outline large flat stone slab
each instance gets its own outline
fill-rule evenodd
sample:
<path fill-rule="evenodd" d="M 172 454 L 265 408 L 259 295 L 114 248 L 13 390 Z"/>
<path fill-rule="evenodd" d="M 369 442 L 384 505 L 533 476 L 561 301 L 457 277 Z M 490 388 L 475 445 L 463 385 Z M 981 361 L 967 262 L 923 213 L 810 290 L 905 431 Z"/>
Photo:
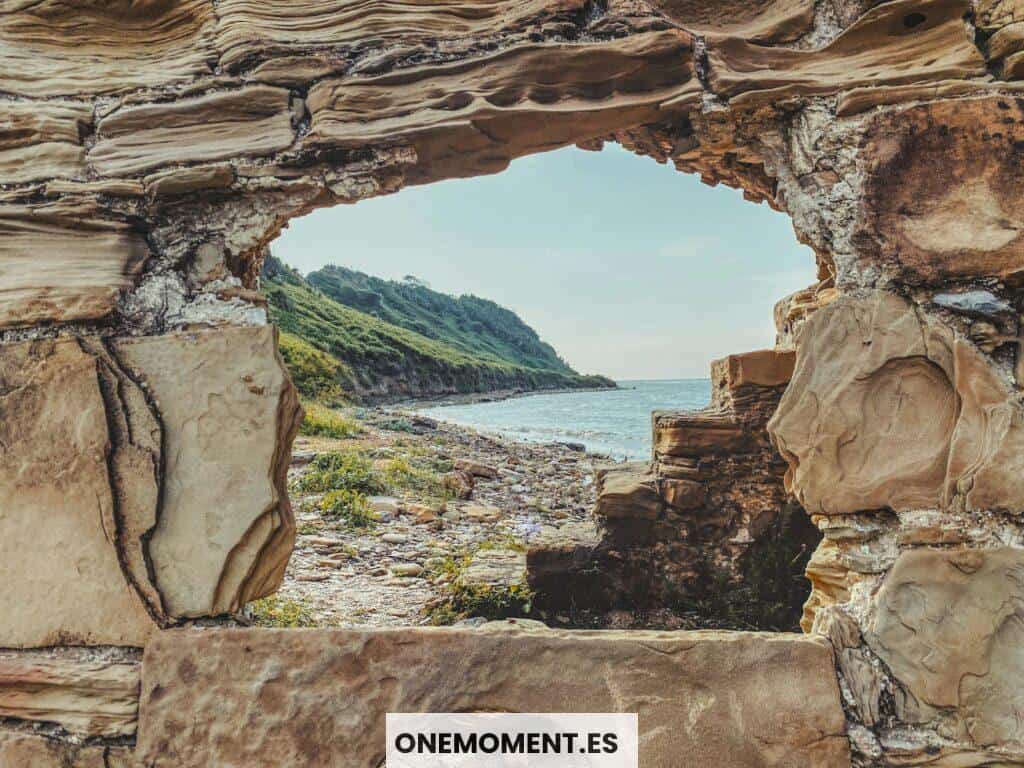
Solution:
<path fill-rule="evenodd" d="M 830 645 L 823 640 L 797 635 L 703 632 L 584 632 L 413 628 L 369 631 L 219 630 L 165 632 L 154 639 L 145 652 L 137 755 L 146 768 L 264 766 L 378 768 L 384 758 L 386 712 L 508 711 L 513 712 L 638 712 L 641 731 L 642 768 L 767 768 L 837 768 L 851 764 Z"/>

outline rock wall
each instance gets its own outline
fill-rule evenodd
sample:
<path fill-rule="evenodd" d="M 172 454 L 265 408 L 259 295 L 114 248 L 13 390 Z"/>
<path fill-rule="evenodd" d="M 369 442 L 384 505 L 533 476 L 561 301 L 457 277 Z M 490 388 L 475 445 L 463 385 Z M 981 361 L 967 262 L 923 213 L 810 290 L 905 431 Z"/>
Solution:
<path fill-rule="evenodd" d="M 595 150 L 608 140 L 786 211 L 816 255 L 820 282 L 778 306 L 780 348 L 796 351 L 795 371 L 768 428 L 788 467 L 784 482 L 825 535 L 807 570 L 815 585 L 803 625 L 833 642 L 856 765 L 1024 765 L 1021 707 L 1022 422 L 1020 165 L 1024 12 L 1016 0 L 765 0 L 708 4 L 681 0 L 473 0 L 467 3 L 323 2 L 11 0 L 0 9 L 0 603 L 0 647 L 138 647 L 164 626 L 234 612 L 248 599 L 274 590 L 293 536 L 282 471 L 300 410 L 274 349 L 257 283 L 261 252 L 289 219 L 319 206 L 351 202 L 440 179 L 500 171 L 517 156 L 574 143 Z M 33 750 L 29 765 L 51 759 L 110 765 L 123 758 L 123 744 L 44 740 L 5 725 L 0 750 Z M 681 443 L 667 418 L 660 452 L 672 457 L 701 443 L 693 422 Z M 678 504 L 692 488 L 681 483 L 670 492 Z"/>

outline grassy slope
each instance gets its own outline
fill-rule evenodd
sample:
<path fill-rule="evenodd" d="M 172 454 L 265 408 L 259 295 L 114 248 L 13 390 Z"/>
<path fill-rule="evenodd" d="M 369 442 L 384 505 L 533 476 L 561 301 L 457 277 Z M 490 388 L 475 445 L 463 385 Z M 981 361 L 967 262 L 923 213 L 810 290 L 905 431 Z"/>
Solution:
<path fill-rule="evenodd" d="M 497 359 L 528 368 L 575 373 L 557 354 L 553 347 L 541 340 L 533 329 L 527 325 L 513 312 L 491 301 L 468 295 L 457 297 L 437 292 L 413 281 L 398 282 L 384 280 L 338 266 L 328 266 L 307 276 L 308 282 L 338 302 L 393 324 L 446 344 L 468 354 L 488 359 Z"/>
<path fill-rule="evenodd" d="M 536 389 L 609 385 L 605 378 L 580 376 L 562 363 L 559 370 L 537 369 L 515 364 L 494 355 L 476 354 L 384 321 L 334 301 L 307 283 L 298 273 L 269 257 L 263 274 L 263 286 L 270 303 L 271 318 L 282 330 L 281 350 L 301 393 L 328 402 L 353 395 L 359 398 L 380 399 L 491 391 L 501 389 Z"/>

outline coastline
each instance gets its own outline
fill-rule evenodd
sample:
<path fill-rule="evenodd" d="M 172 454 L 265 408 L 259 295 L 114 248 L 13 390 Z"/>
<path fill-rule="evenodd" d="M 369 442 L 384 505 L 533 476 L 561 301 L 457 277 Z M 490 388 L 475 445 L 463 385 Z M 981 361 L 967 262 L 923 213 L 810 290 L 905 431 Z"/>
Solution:
<path fill-rule="evenodd" d="M 613 387 L 591 387 L 569 388 L 496 390 L 488 392 L 470 393 L 461 393 L 423 398 L 415 398 L 385 403 L 375 403 L 372 407 L 412 410 L 418 410 L 431 407 L 440 407 L 495 402 L 539 395 L 610 392 L 631 388 L 621 386 L 617 384 Z"/>

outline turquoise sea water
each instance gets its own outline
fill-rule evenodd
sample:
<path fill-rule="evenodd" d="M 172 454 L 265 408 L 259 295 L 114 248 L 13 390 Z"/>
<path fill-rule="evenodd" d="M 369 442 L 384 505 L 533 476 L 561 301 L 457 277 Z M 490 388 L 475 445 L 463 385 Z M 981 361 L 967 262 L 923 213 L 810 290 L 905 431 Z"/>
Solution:
<path fill-rule="evenodd" d="M 430 407 L 421 411 L 430 417 L 523 441 L 538 442 L 569 441 L 585 445 L 588 451 L 605 454 L 615 458 L 640 459 L 648 458 L 651 450 L 651 412 L 655 410 L 697 409 L 706 406 L 710 399 L 710 379 L 685 379 L 681 380 L 621 381 L 619 390 L 532 395 L 495 402 Z"/>

